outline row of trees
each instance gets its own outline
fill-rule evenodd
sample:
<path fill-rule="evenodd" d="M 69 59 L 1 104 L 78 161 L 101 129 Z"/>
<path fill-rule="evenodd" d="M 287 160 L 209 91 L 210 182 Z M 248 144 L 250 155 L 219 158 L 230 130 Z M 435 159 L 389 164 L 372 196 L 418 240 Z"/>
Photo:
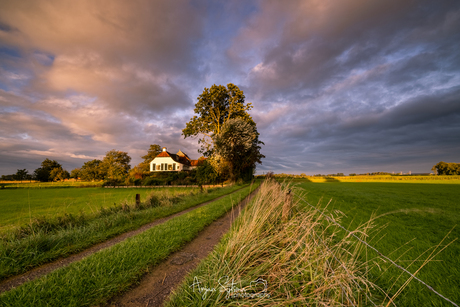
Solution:
<path fill-rule="evenodd" d="M 41 164 L 41 166 L 35 170 L 33 174 L 31 174 L 25 169 L 18 169 L 16 173 L 11 175 L 2 175 L 1 180 L 12 180 L 23 181 L 27 180 L 50 181 L 54 181 L 63 180 L 69 178 L 70 174 L 55 160 L 45 159 Z"/>
<path fill-rule="evenodd" d="M 36 169 L 33 174 L 29 174 L 26 169 L 18 169 L 16 174 L 2 176 L 2 180 L 37 180 L 42 182 L 55 181 L 61 181 L 70 178 L 79 178 L 86 181 L 104 180 L 108 179 L 115 180 L 124 180 L 130 169 L 129 163 L 131 159 L 125 151 L 110 150 L 102 160 L 95 159 L 84 163 L 82 167 L 74 169 L 70 173 L 62 167 L 62 165 L 55 160 L 51 160 L 47 158 L 42 162 L 40 167 Z"/>
<path fill-rule="evenodd" d="M 227 87 L 214 85 L 209 88 L 205 88 L 202 94 L 198 98 L 194 111 L 196 115 L 188 122 L 182 132 L 183 137 L 198 137 L 198 142 L 201 146 L 199 152 L 208 158 L 194 173 L 194 179 L 200 183 L 224 181 L 225 180 L 236 181 L 240 179 L 247 180 L 252 178 L 257 164 L 265 157 L 259 152 L 263 143 L 259 139 L 259 134 L 255 123 L 248 112 L 252 107 L 252 103 L 246 103 L 244 94 L 236 85 L 229 83 Z M 149 164 L 161 151 L 161 147 L 154 143 L 143 158 L 143 162 L 131 169 L 130 165 L 131 157 L 125 152 L 114 150 L 109 151 L 102 160 L 95 159 L 84 163 L 82 167 L 72 170 L 70 174 L 56 161 L 47 159 L 41 163 L 41 167 L 35 170 L 33 178 L 41 181 L 62 180 L 70 177 L 79 178 L 86 181 L 103 180 L 114 182 L 141 180 L 150 175 Z M 17 178 L 23 177 L 23 170 L 18 170 Z"/>
<path fill-rule="evenodd" d="M 33 174 L 29 174 L 27 169 L 18 169 L 16 173 L 14 174 L 6 175 L 2 175 L 1 178 L 2 181 L 25 181 L 25 180 L 29 181 L 34 180 L 34 178 Z"/>
<path fill-rule="evenodd" d="M 447 163 L 442 161 L 433 166 L 432 171 L 436 173 L 434 174 L 441 175 L 460 175 L 460 164 L 458 163 Z"/>
<path fill-rule="evenodd" d="M 117 182 L 125 180 L 126 176 L 128 175 L 131 168 L 130 164 L 131 158 L 127 152 L 112 150 L 107 152 L 105 157 L 101 160 L 95 159 L 85 162 L 81 168 L 73 169 L 70 175 L 73 178 L 79 178 L 85 181 L 95 181 L 102 180 L 115 181 Z"/>
<path fill-rule="evenodd" d="M 79 178 L 86 181 L 105 180 L 115 183 L 116 182 L 133 181 L 136 179 L 142 179 L 149 175 L 150 171 L 150 163 L 161 151 L 160 145 L 152 144 L 149 148 L 146 155 L 142 156 L 143 161 L 136 166 L 135 165 L 132 169 L 130 165 L 131 158 L 127 152 L 112 150 L 106 153 L 106 156 L 101 160 L 96 159 L 85 162 L 81 168 L 73 169 L 70 175 L 73 178 Z"/>

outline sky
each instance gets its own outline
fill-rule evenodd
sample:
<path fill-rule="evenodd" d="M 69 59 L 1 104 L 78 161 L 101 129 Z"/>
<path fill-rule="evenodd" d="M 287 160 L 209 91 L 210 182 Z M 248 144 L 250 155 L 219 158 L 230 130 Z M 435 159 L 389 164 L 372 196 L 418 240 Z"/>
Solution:
<path fill-rule="evenodd" d="M 35 1 L 0 0 L 0 174 L 5 175 L 26 168 L 31 174 L 45 158 L 59 161 L 68 172 L 93 159 L 101 159 L 111 149 L 125 151 L 132 157 L 131 166 L 137 165 L 151 144 L 158 144 L 174 153 L 181 149 L 194 159 L 199 157 L 197 139 L 183 137 L 180 133 L 192 116 L 197 98 L 205 88 L 232 83 L 238 86 L 253 105 L 250 113 L 257 125 L 265 158 L 257 168 L 257 174 L 268 172 L 311 175 L 315 174 L 383 172 L 429 172 L 438 161 L 460 162 L 460 2 L 455 0 L 426 1 L 396 0 L 215 1 L 187 0 L 125 1 L 63 0 Z"/>

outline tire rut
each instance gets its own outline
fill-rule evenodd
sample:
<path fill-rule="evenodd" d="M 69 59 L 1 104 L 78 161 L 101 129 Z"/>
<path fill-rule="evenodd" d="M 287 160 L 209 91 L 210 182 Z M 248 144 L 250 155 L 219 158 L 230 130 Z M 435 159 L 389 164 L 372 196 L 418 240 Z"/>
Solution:
<path fill-rule="evenodd" d="M 106 306 L 116 307 L 149 306 L 162 306 L 172 292 L 182 281 L 187 274 L 192 270 L 197 267 L 200 262 L 209 255 L 220 240 L 224 234 L 228 232 L 232 224 L 242 210 L 258 192 L 260 186 L 249 195 L 235 207 L 224 215 L 213 222 L 198 234 L 198 236 L 188 243 L 180 250 L 169 255 L 167 259 L 155 267 L 141 279 L 137 285 L 126 292 L 112 298 Z"/>

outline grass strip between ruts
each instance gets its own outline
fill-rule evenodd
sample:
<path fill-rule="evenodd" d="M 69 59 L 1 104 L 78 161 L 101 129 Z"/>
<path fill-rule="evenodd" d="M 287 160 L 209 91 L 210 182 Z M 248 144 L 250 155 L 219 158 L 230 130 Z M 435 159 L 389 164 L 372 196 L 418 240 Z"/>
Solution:
<path fill-rule="evenodd" d="M 138 228 L 157 219 L 171 215 L 235 191 L 242 187 L 236 185 L 223 188 L 219 188 L 207 194 L 199 194 L 183 199 L 179 203 L 172 206 L 147 208 L 147 209 L 128 212 L 119 212 L 96 218 L 91 219 L 87 224 L 69 228 L 48 234 L 38 233 L 34 236 L 11 242 L 0 242 L 0 281 L 8 277 L 23 273 L 37 266 L 48 263 L 60 257 L 65 257 L 71 254 L 79 252 L 96 244 L 118 235 Z"/>
<path fill-rule="evenodd" d="M 181 248 L 185 243 L 190 241 L 206 226 L 229 210 L 257 187 L 253 185 L 245 188 L 203 207 L 198 208 L 186 214 L 174 218 L 164 223 L 102 251 L 94 254 L 80 261 L 55 271 L 43 277 L 0 295 L 0 306 L 83 306 L 96 305 L 104 302 L 114 295 L 126 289 L 138 280 L 142 274 L 146 272 L 150 266 L 156 265 L 166 258 L 169 254 Z"/>

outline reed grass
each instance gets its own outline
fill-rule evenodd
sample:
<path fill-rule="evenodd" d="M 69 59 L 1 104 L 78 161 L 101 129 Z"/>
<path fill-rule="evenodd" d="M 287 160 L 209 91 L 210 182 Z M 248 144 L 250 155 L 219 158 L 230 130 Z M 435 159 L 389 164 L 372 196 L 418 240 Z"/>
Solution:
<path fill-rule="evenodd" d="M 375 226 L 366 241 L 385 255 L 389 257 L 435 289 L 439 293 L 460 305 L 460 294 L 458 290 L 460 282 L 460 243 L 460 213 L 458 207 L 460 196 L 460 190 L 455 184 L 383 183 L 313 183 L 304 181 L 297 183 L 297 187 L 304 190 L 305 200 L 319 208 L 323 208 L 327 205 L 326 211 L 331 212 L 340 211 L 344 213 L 341 219 L 341 224 L 348 229 L 352 229 L 376 216 L 373 222 Z M 415 280 L 406 286 L 404 292 L 398 294 L 398 289 L 402 288 L 410 276 L 388 262 L 376 261 L 379 265 L 370 270 L 368 277 L 382 288 L 390 297 L 399 294 L 394 300 L 394 304 L 398 306 L 453 306 Z M 369 258 L 377 254 L 368 249 Z M 436 257 L 432 259 L 428 256 L 435 250 Z M 343 231 L 338 234 L 345 237 L 346 233 Z M 436 253 L 443 248 L 441 254 Z"/>
<path fill-rule="evenodd" d="M 337 306 L 359 306 L 369 304 L 377 287 L 367 279 L 365 274 L 367 263 L 357 260 L 363 246 L 346 238 L 337 241 L 336 234 L 329 221 L 318 215 L 315 211 L 301 208 L 294 198 L 289 218 L 283 220 L 283 206 L 286 217 L 286 195 L 293 186 L 286 184 L 282 186 L 272 180 L 267 180 L 262 185 L 258 195 L 253 202 L 238 219 L 230 231 L 206 260 L 201 263 L 197 269 L 190 273 L 168 302 L 166 306 Z M 364 235 L 372 226 L 370 222 L 354 231 Z"/>

